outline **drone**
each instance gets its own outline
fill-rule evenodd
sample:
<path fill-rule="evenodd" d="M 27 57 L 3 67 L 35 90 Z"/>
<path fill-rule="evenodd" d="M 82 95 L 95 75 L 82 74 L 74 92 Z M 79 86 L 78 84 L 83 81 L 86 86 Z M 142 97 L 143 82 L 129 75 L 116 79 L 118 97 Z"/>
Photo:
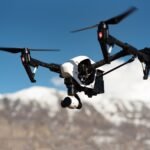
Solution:
<path fill-rule="evenodd" d="M 98 94 L 104 93 L 104 83 L 103 76 L 123 66 L 132 62 L 137 58 L 143 65 L 143 78 L 144 80 L 148 79 L 150 68 L 150 48 L 144 48 L 140 50 L 129 44 L 121 41 L 116 38 L 109 33 L 109 25 L 115 25 L 119 23 L 138 9 L 134 7 L 131 7 L 124 12 L 116 16 L 104 21 L 100 21 L 98 24 L 72 31 L 73 33 L 95 28 L 97 28 L 97 36 L 103 56 L 103 59 L 95 62 L 90 58 L 86 56 L 77 56 L 67 61 L 62 64 L 50 63 L 44 62 L 37 59 L 32 58 L 30 51 L 41 51 L 38 49 L 20 48 L 0 47 L 0 50 L 16 54 L 17 53 L 21 53 L 21 61 L 28 76 L 31 82 L 36 82 L 35 77 L 38 67 L 42 67 L 47 68 L 51 71 L 59 74 L 60 78 L 63 78 L 67 89 L 67 95 L 61 102 L 61 106 L 64 108 L 78 109 L 82 108 L 82 103 L 80 98 L 78 94 L 79 92 L 83 92 L 89 97 L 95 96 Z M 114 68 L 105 72 L 99 68 L 104 65 L 109 64 L 113 61 L 120 58 L 124 57 L 129 55 L 131 58 L 125 62 Z M 122 49 L 114 54 L 110 54 L 114 46 L 117 46 Z M 54 49 L 48 50 L 46 49 L 42 51 L 55 51 L 59 49 Z"/>

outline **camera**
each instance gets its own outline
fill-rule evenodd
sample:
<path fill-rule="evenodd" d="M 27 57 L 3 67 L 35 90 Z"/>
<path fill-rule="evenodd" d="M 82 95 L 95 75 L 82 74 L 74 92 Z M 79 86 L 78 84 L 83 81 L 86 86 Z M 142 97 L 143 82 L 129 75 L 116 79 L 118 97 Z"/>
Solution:
<path fill-rule="evenodd" d="M 63 108 L 67 107 L 73 109 L 80 109 L 82 106 L 82 104 L 79 98 L 77 98 L 74 96 L 68 96 L 64 98 L 65 99 L 61 101 L 61 105 Z"/>

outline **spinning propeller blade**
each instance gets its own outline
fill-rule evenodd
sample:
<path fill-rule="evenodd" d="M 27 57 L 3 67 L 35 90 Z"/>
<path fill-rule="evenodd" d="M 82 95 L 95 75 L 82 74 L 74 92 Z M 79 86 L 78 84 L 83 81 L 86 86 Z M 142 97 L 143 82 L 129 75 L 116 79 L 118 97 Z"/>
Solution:
<path fill-rule="evenodd" d="M 18 53 L 23 51 L 25 49 L 23 48 L 14 48 L 4 47 L 0 47 L 0 50 L 3 51 L 9 52 L 12 53 Z"/>
<path fill-rule="evenodd" d="M 103 22 L 107 25 L 111 24 L 112 25 L 116 24 L 120 22 L 131 14 L 137 10 L 137 8 L 136 7 L 132 7 L 130 8 L 121 14 L 119 15 L 109 19 L 105 21 L 101 21 Z M 70 31 L 73 33 L 82 31 L 95 28 L 98 27 L 99 24 L 95 24 L 95 25 L 90 26 L 76 30 Z"/>
<path fill-rule="evenodd" d="M 71 31 L 71 33 L 79 32 L 82 31 L 95 28 L 100 24 L 96 24 L 91 26 L 86 27 L 76 30 Z"/>
<path fill-rule="evenodd" d="M 44 52 L 56 51 L 60 51 L 60 49 L 32 49 L 32 48 L 28 50 L 32 51 L 39 52 L 39 51 Z"/>
<path fill-rule="evenodd" d="M 18 53 L 22 52 L 27 48 L 16 48 L 4 47 L 0 47 L 0 50 L 3 51 L 9 52 L 12 53 Z M 33 51 L 40 51 L 44 52 L 53 51 L 61 51 L 58 49 L 34 49 L 30 48 L 32 49 L 28 48 L 27 47 L 28 50 Z"/>
<path fill-rule="evenodd" d="M 103 21 L 107 24 L 116 24 L 120 22 L 131 14 L 137 10 L 137 8 L 136 7 L 132 7 L 130 8 L 126 11 L 119 15 L 105 21 Z"/>

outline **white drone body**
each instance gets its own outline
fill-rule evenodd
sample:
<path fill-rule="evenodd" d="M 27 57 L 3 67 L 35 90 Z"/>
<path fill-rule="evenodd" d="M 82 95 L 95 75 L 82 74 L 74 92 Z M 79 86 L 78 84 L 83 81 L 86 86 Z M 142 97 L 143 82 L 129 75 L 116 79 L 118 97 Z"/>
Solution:
<path fill-rule="evenodd" d="M 63 64 L 62 64 L 61 68 L 61 72 L 64 79 L 65 78 L 71 77 L 76 80 L 76 81 L 80 86 L 85 87 L 85 86 L 89 88 L 94 88 L 95 79 L 91 84 L 87 85 L 84 85 L 78 77 L 79 72 L 78 70 L 78 66 L 81 62 L 85 60 L 89 60 L 91 63 L 92 64 L 95 62 L 88 57 L 86 56 L 78 56 L 76 57 L 75 57 L 71 59 Z"/>
<path fill-rule="evenodd" d="M 68 95 L 62 102 L 62 103 L 65 102 L 64 107 L 67 105 L 70 105 L 66 107 L 72 108 L 77 108 L 82 106 L 78 106 L 81 104 L 80 99 L 77 94 L 77 92 L 81 92 L 82 91 L 91 98 L 93 95 L 97 95 L 99 92 L 102 93 L 104 92 L 103 85 L 103 81 L 101 76 L 99 75 L 103 73 L 101 70 L 93 68 L 92 66 L 95 62 L 88 57 L 86 56 L 78 56 L 73 58 L 61 65 L 61 76 L 65 79 L 65 83 L 68 89 Z M 100 86 L 97 84 L 100 80 L 102 84 Z M 62 105 L 63 107 L 63 104 Z"/>

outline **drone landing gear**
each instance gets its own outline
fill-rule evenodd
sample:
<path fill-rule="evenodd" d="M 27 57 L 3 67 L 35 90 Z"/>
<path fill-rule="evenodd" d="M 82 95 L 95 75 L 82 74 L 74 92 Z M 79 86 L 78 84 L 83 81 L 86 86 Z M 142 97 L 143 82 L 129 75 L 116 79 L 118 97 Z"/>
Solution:
<path fill-rule="evenodd" d="M 149 73 L 150 69 L 150 65 L 149 64 L 145 64 L 145 68 L 142 64 L 143 72 L 144 75 L 143 78 L 145 80 L 149 79 L 148 78 Z"/>
<path fill-rule="evenodd" d="M 30 80 L 30 81 L 34 83 L 35 82 L 37 81 L 34 79 L 36 71 L 37 71 L 38 65 L 33 65 L 31 64 L 32 60 L 31 56 L 30 55 L 30 51 L 27 49 L 26 49 L 22 52 L 21 56 L 21 60 L 23 65 Z"/>

